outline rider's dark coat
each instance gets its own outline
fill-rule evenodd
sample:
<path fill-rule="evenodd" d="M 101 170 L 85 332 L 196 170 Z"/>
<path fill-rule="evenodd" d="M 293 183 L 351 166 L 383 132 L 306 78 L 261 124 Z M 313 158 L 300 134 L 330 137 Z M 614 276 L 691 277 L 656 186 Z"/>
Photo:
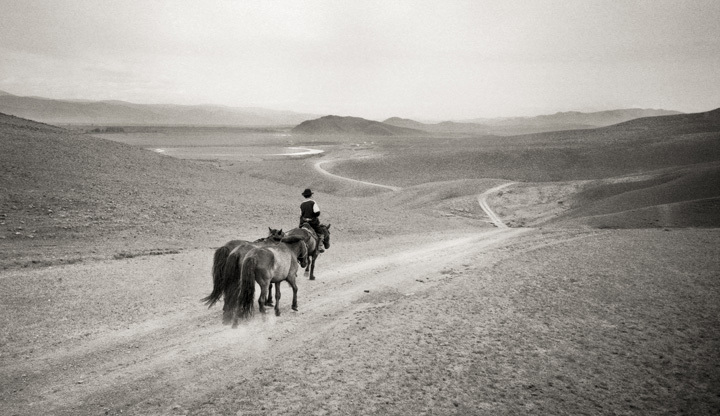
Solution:
<path fill-rule="evenodd" d="M 314 200 L 310 199 L 306 199 L 300 206 L 301 213 L 300 218 L 300 225 L 301 227 L 303 222 L 308 222 L 313 228 L 317 232 L 319 232 L 320 221 L 319 220 L 320 210 L 318 204 Z"/>

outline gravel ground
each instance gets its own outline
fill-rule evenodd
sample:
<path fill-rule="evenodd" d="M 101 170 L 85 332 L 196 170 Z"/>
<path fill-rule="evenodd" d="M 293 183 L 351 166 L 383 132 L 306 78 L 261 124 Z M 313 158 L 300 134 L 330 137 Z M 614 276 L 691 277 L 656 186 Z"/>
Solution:
<path fill-rule="evenodd" d="M 258 314 L 235 329 L 221 325 L 221 307 L 206 309 L 198 300 L 210 291 L 211 250 L 190 250 L 182 253 L 6 272 L 1 277 L 4 333 L 0 358 L 3 370 L 0 382 L 3 414 L 228 414 L 710 414 L 720 407 L 718 367 L 720 344 L 717 267 L 718 230 L 578 230 L 500 229 L 473 233 L 443 232 L 435 236 L 409 235 L 336 245 L 319 259 L 316 282 L 300 278 L 299 313 L 289 310 L 289 287 L 283 285 L 282 316 Z"/>
<path fill-rule="evenodd" d="M 317 160 L 265 161 L 232 165 L 182 161 L 139 149 L 78 136 L 29 121 L 0 116 L 0 158 L 4 192 L 0 208 L 0 415 L 47 415 L 458 414 L 717 414 L 720 407 L 720 282 L 720 228 L 671 228 L 695 221 L 688 212 L 716 221 L 716 200 L 706 200 L 699 211 L 660 205 L 657 213 L 637 210 L 616 218 L 598 217 L 607 227 L 617 223 L 627 229 L 593 229 L 581 221 L 548 227 L 546 220 L 565 215 L 569 205 L 578 206 L 582 182 L 513 185 L 486 198 L 489 205 L 514 228 L 494 228 L 480 208 L 478 194 L 508 181 L 499 179 L 465 179 L 412 185 L 433 171 L 418 171 L 409 183 L 397 183 L 389 171 L 367 171 L 357 178 L 404 188 L 396 192 L 330 178 L 313 168 Z M 300 275 L 299 312 L 290 310 L 290 287 L 282 285 L 281 316 L 258 314 L 235 329 L 222 325 L 222 305 L 208 309 L 199 301 L 212 290 L 210 272 L 214 248 L 233 238 L 261 238 L 268 228 L 293 227 L 302 188 L 315 188 L 323 210 L 323 222 L 333 224 L 332 247 L 318 259 L 315 282 Z M 335 158 L 356 157 L 366 151 L 335 144 L 324 147 Z M 653 228 L 633 229 L 638 218 L 653 222 Z M 712 167 L 701 178 L 710 178 L 718 170 Z"/>

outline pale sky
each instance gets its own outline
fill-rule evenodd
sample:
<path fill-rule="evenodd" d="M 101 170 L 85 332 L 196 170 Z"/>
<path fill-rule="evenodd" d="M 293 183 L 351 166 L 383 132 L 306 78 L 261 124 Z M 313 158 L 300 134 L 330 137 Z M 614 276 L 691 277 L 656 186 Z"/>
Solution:
<path fill-rule="evenodd" d="M 0 0 L 0 90 L 19 95 L 66 99 L 121 100 L 140 103 L 212 104 L 383 119 L 394 116 L 424 120 L 440 120 L 549 114 L 559 111 L 595 111 L 620 108 L 659 108 L 689 112 L 705 111 L 720 107 L 720 1 L 544 0 L 429 1 L 359 0 L 321 1 L 117 0 Z"/>

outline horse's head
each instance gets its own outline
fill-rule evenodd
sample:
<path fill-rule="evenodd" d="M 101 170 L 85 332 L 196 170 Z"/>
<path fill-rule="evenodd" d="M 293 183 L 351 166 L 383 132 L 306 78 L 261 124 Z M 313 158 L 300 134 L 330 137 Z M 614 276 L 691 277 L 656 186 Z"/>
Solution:
<path fill-rule="evenodd" d="M 269 233 L 267 238 L 270 240 L 276 241 L 280 241 L 285 235 L 285 234 L 282 229 L 276 230 L 278 229 L 275 229 L 269 228 Z"/>
<path fill-rule="evenodd" d="M 300 240 L 298 243 L 299 246 L 298 261 L 300 264 L 301 268 L 306 268 L 308 265 L 308 251 L 307 246 L 304 241 Z"/>
<path fill-rule="evenodd" d="M 323 238 L 323 243 L 325 248 L 328 249 L 330 248 L 330 231 L 329 231 L 331 224 L 326 225 L 328 226 L 324 226 L 323 233 L 324 237 Z"/>
<path fill-rule="evenodd" d="M 308 251 L 307 246 L 304 240 L 297 236 L 286 236 L 281 241 L 291 246 L 296 255 L 296 259 L 300 264 L 302 268 L 307 267 L 308 263 Z"/>

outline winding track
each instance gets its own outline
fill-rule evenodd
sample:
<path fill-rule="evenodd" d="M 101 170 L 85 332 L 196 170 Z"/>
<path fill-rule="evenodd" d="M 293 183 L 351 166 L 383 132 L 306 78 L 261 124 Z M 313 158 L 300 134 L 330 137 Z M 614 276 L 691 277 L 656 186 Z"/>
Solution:
<path fill-rule="evenodd" d="M 399 187 L 391 186 L 353 179 L 333 174 L 322 168 L 321 164 L 329 162 L 333 162 L 333 160 L 326 161 L 321 161 L 317 162 L 314 166 L 316 170 L 325 175 L 326 175 L 344 180 L 371 186 L 384 188 L 396 192 L 401 190 L 403 188 Z"/>
<path fill-rule="evenodd" d="M 502 189 L 511 185 L 515 184 L 515 182 L 507 182 L 509 183 L 502 184 L 489 189 L 485 191 L 477 197 L 480 206 L 483 210 L 488 216 L 494 225 L 499 228 L 509 228 L 490 207 L 487 202 L 487 196 Z"/>
<path fill-rule="evenodd" d="M 517 182 L 509 182 L 507 183 L 496 186 L 485 191 L 477 197 L 479 205 L 495 226 L 499 228 L 509 228 L 490 207 L 487 202 L 487 196 L 492 193 L 516 183 Z M 320 161 L 315 163 L 314 168 L 321 173 L 325 175 L 344 180 L 371 186 L 384 188 L 396 192 L 402 190 L 402 188 L 393 186 L 385 185 L 349 178 L 334 174 L 322 168 L 322 163 L 332 162 L 332 160 Z"/>

